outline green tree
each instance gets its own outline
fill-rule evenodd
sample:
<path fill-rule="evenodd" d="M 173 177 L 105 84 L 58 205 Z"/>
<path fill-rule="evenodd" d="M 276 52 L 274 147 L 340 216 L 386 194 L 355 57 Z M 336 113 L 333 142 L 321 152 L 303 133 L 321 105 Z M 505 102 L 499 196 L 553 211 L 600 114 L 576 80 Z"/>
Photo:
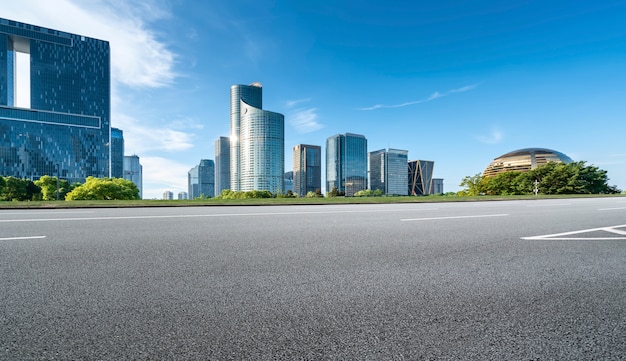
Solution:
<path fill-rule="evenodd" d="M 13 201 L 21 201 L 36 200 L 40 195 L 40 188 L 36 186 L 33 182 L 27 179 L 21 179 L 10 176 L 8 177 L 3 177 L 3 183 L 0 195 L 0 200 Z"/>
<path fill-rule="evenodd" d="M 462 196 L 477 196 L 485 193 L 486 188 L 485 184 L 486 182 L 480 173 L 479 173 L 472 176 L 468 176 L 464 177 L 460 184 L 461 187 L 465 187 L 465 189 L 460 191 L 458 194 Z"/>
<path fill-rule="evenodd" d="M 75 188 L 66 195 L 65 199 L 68 200 L 136 200 L 140 199 L 139 195 L 139 191 L 137 187 L 132 181 L 120 178 L 102 178 L 88 177 L 85 183 Z"/>
<path fill-rule="evenodd" d="M 56 194 L 57 190 L 57 178 L 45 175 L 38 180 L 34 182 L 41 190 L 41 200 L 47 201 L 56 200 L 57 198 Z M 66 194 L 71 191 L 71 186 L 67 180 L 60 180 L 58 184 L 59 186 L 59 199 L 65 199 Z"/>

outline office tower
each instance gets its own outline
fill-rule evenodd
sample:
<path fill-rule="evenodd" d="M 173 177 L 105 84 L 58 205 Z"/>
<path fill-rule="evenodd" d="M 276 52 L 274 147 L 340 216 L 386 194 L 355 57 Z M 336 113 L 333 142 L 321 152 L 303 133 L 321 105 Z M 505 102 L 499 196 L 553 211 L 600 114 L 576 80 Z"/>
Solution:
<path fill-rule="evenodd" d="M 110 51 L 109 42 L 5 19 L 0 19 L 0 135 L 0 174 L 22 178 L 38 178 L 44 175 L 57 175 L 71 182 L 82 182 L 87 176 L 108 177 L 110 173 L 110 86 Z M 24 79 L 18 79 L 18 70 L 20 66 L 26 67 L 25 72 L 30 74 L 30 81 L 25 92 L 17 92 L 16 84 L 22 84 Z M 17 53 L 28 61 L 17 61 Z"/>
<path fill-rule="evenodd" d="M 165 191 L 163 194 L 163 199 L 166 200 L 173 200 L 173 192 L 169 191 Z"/>
<path fill-rule="evenodd" d="M 140 198 L 143 198 L 142 191 L 142 166 L 140 163 L 140 159 L 136 154 L 131 156 L 124 156 L 124 167 L 123 165 L 124 173 L 123 178 L 131 181 L 138 187 L 139 191 Z"/>
<path fill-rule="evenodd" d="M 124 150 L 124 144 L 123 131 L 117 128 L 112 127 L 111 130 L 111 173 L 110 177 L 115 178 L 123 178 Z"/>
<path fill-rule="evenodd" d="M 298 144 L 293 149 L 293 191 L 297 194 L 302 197 L 306 196 L 308 192 L 314 192 L 321 189 L 321 146 Z"/>
<path fill-rule="evenodd" d="M 438 178 L 433 178 L 432 181 L 432 194 L 444 194 L 444 185 L 443 183 L 444 179 Z"/>
<path fill-rule="evenodd" d="M 409 195 L 428 195 L 433 193 L 432 188 L 432 179 L 434 167 L 434 161 L 413 160 L 415 161 L 409 161 L 408 166 L 408 181 L 409 179 L 408 187 Z"/>
<path fill-rule="evenodd" d="M 214 183 L 215 175 L 214 164 L 213 160 L 202 159 L 200 163 L 188 172 L 188 192 L 190 199 L 195 199 L 201 197 L 205 197 L 209 198 L 214 196 L 215 192 Z"/>
<path fill-rule="evenodd" d="M 369 153 L 370 171 L 370 189 L 375 190 L 382 190 L 384 194 L 393 195 L 407 195 L 407 189 L 406 185 L 408 180 L 407 164 L 408 158 L 408 151 L 395 149 L 383 149 Z"/>
<path fill-rule="evenodd" d="M 223 190 L 230 189 L 230 141 L 228 137 L 221 137 L 215 141 L 215 196 L 220 195 Z"/>
<path fill-rule="evenodd" d="M 289 171 L 284 173 L 284 188 L 283 193 L 287 193 L 289 191 L 294 192 L 294 173 L 293 171 Z"/>
<path fill-rule="evenodd" d="M 179 192 L 178 194 L 178 198 L 176 199 L 181 200 L 187 200 L 188 198 L 188 193 L 186 192 Z"/>
<path fill-rule="evenodd" d="M 331 191 L 335 186 L 338 191 L 345 192 L 345 196 L 353 196 L 356 192 L 367 189 L 367 139 L 362 135 L 347 133 L 343 135 L 339 134 L 328 138 L 326 144 L 326 163 L 327 183 L 326 187 L 327 191 Z"/>
<path fill-rule="evenodd" d="M 230 185 L 232 191 L 267 190 L 273 193 L 284 190 L 283 178 L 284 174 L 284 116 L 278 113 L 262 110 L 262 86 L 259 82 L 248 85 L 231 85 L 231 135 L 230 139 L 231 175 Z"/>

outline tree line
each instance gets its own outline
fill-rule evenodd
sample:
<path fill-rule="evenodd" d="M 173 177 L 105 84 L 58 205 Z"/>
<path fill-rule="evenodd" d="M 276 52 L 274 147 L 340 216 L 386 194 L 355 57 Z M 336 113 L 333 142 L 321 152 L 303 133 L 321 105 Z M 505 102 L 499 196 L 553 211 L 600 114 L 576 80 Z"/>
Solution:
<path fill-rule="evenodd" d="M 88 177 L 84 183 L 75 183 L 71 184 L 66 180 L 58 179 L 54 177 L 46 175 L 37 180 L 21 179 L 10 176 L 4 177 L 0 176 L 0 201 L 43 201 L 64 200 L 68 201 L 75 200 L 136 200 L 140 199 L 139 190 L 132 181 L 121 178 L 102 178 Z"/>
<path fill-rule="evenodd" d="M 565 194 L 617 194 L 622 192 L 615 186 L 609 186 L 607 172 L 594 166 L 588 166 L 584 160 L 579 162 L 563 163 L 551 162 L 526 172 L 516 171 L 504 172 L 492 177 L 485 177 L 480 174 L 465 177 L 460 184 L 464 189 L 457 193 L 461 196 L 544 194 L 548 195 Z"/>

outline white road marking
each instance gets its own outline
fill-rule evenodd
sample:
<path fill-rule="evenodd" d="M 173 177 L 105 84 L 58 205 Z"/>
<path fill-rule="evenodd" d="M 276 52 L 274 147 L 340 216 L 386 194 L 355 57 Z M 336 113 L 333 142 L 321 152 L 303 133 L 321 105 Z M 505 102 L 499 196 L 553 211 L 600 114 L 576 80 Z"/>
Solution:
<path fill-rule="evenodd" d="M 70 214 L 77 214 L 96 213 L 93 211 L 60 211 L 62 212 L 54 211 L 35 211 L 29 212 L 24 211 L 20 212 L 0 212 L 0 215 L 21 215 L 42 214 L 53 214 L 57 215 Z"/>
<path fill-rule="evenodd" d="M 626 210 L 626 207 L 618 207 L 614 208 L 606 208 L 598 209 L 598 211 L 603 211 L 620 210 Z"/>
<path fill-rule="evenodd" d="M 46 237 L 47 236 L 27 236 L 25 237 L 14 237 L 0 238 L 0 241 L 21 240 L 38 239 L 42 239 Z"/>
<path fill-rule="evenodd" d="M 398 212 L 406 212 L 406 209 L 370 209 L 368 210 L 357 210 L 335 211 L 315 211 L 293 212 L 278 212 L 256 213 L 235 213 L 213 214 L 188 214 L 166 215 L 153 215 L 131 216 L 92 217 L 61 218 L 37 219 L 33 218 L 29 219 L 12 219 L 0 220 L 0 223 L 29 222 L 47 222 L 70 221 L 114 220 L 149 219 L 185 218 L 224 217 L 264 216 L 292 215 L 334 214 L 363 213 Z M 423 208 L 415 211 L 430 211 L 437 210 L 437 208 Z"/>
<path fill-rule="evenodd" d="M 498 217 L 502 217 L 509 216 L 509 214 L 490 214 L 486 215 L 477 215 L 461 216 L 457 216 L 435 217 L 422 218 L 406 219 L 401 219 L 401 221 L 418 221 L 439 220 L 458 219 L 475 218 L 479 218 Z"/>
<path fill-rule="evenodd" d="M 537 236 L 529 237 L 523 237 L 520 239 L 529 240 L 626 240 L 626 237 L 568 237 L 568 236 L 586 233 L 597 232 L 601 231 L 626 236 L 626 231 L 619 230 L 618 228 L 625 228 L 626 225 L 617 225 L 619 226 L 605 227 L 595 228 L 576 231 L 553 234 Z"/>
<path fill-rule="evenodd" d="M 526 205 L 526 207 L 548 207 L 565 206 L 569 206 L 572 204 L 570 203 L 556 203 L 554 204 L 540 204 Z"/>

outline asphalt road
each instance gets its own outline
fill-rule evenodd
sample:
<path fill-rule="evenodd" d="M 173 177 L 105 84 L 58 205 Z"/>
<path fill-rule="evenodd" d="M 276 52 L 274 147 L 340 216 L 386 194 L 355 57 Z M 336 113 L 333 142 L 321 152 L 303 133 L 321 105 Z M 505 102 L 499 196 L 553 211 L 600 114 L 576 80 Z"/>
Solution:
<path fill-rule="evenodd" d="M 626 358 L 626 198 L 587 199 L 426 204 L 43 210 L 0 210 L 0 360 L 54 359 L 58 360 L 169 359 L 220 360 L 392 360 L 447 359 L 510 360 L 554 359 L 617 360 Z"/>

